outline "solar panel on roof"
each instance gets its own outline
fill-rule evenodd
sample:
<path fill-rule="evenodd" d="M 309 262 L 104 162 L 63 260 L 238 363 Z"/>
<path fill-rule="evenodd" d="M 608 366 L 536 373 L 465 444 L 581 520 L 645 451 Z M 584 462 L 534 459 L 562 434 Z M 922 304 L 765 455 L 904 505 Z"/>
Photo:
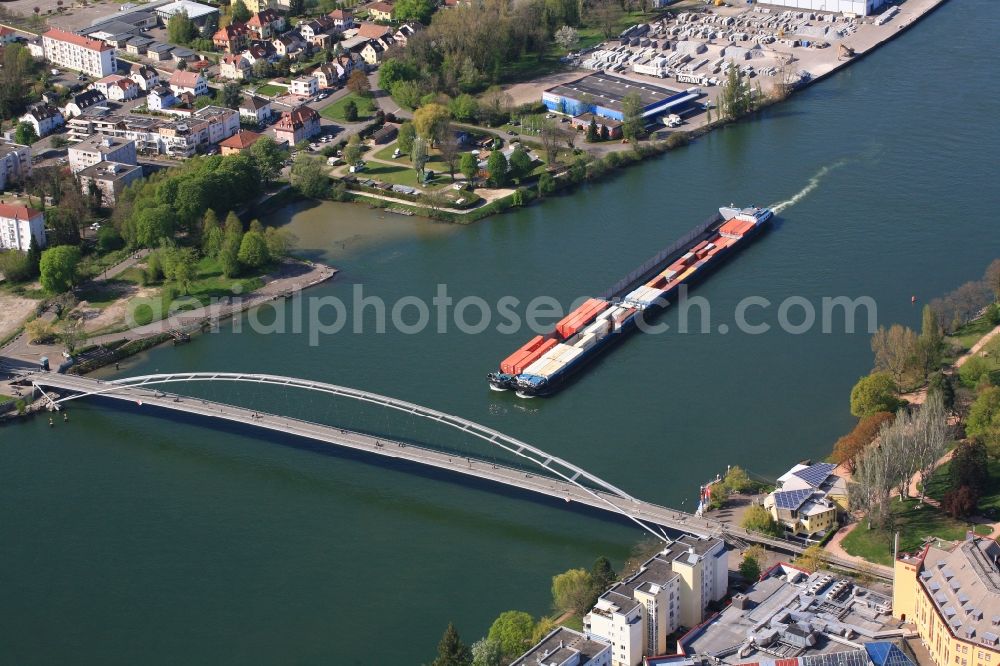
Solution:
<path fill-rule="evenodd" d="M 801 489 L 799 490 L 785 491 L 775 493 L 774 497 L 776 506 L 780 509 L 797 510 L 814 492 L 810 489 Z"/>
<path fill-rule="evenodd" d="M 811 486 L 817 488 L 827 479 L 836 467 L 836 465 L 829 463 L 818 463 L 793 473 Z"/>

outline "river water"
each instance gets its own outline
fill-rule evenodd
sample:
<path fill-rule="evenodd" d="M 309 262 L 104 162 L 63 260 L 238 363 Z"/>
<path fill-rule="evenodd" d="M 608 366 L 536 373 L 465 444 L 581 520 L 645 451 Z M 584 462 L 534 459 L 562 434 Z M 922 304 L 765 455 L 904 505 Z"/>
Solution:
<path fill-rule="evenodd" d="M 343 269 L 338 279 L 307 294 L 350 300 L 357 285 L 392 304 L 406 295 L 430 299 L 442 283 L 454 299 L 551 296 L 564 303 L 603 289 L 725 203 L 771 204 L 792 199 L 770 230 L 695 290 L 712 304 L 712 334 L 636 335 L 625 341 L 557 397 L 527 401 L 486 390 L 485 373 L 529 336 L 528 332 L 373 332 L 374 315 L 364 317 L 368 333 L 325 335 L 312 347 L 307 334 L 266 335 L 224 328 L 183 347 L 156 349 L 122 371 L 206 370 L 268 372 L 346 384 L 418 402 L 488 424 L 575 462 L 643 499 L 691 509 L 699 484 L 732 463 L 773 478 L 799 459 L 822 456 L 852 423 L 847 400 L 851 384 L 869 369 L 868 335 L 842 331 L 748 335 L 735 332 L 734 308 L 744 297 L 764 297 L 774 305 L 753 310 L 752 320 L 776 324 L 778 303 L 796 296 L 818 305 L 825 296 L 872 297 L 881 322 L 918 325 L 920 303 L 977 276 L 1000 249 L 996 228 L 1000 93 L 992 82 L 997 62 L 984 51 L 1000 29 L 995 2 L 953 1 L 879 52 L 752 121 L 734 126 L 605 182 L 531 208 L 466 227 L 446 226 L 343 204 L 298 205 L 269 221 L 293 230 L 303 253 Z M 390 465 L 246 430 L 82 400 L 71 407 L 71 422 L 51 428 L 40 418 L 0 430 L 0 663 L 258 663 L 415 664 L 432 660 L 436 641 L 450 619 L 470 642 L 484 633 L 493 617 L 509 608 L 548 613 L 550 576 L 606 554 L 620 565 L 641 531 L 617 520 L 403 465 Z M 206 384 L 191 391 L 313 419 L 411 437 L 447 435 L 401 417 L 307 396 Z M 676 308 L 660 320 L 676 326 Z"/>

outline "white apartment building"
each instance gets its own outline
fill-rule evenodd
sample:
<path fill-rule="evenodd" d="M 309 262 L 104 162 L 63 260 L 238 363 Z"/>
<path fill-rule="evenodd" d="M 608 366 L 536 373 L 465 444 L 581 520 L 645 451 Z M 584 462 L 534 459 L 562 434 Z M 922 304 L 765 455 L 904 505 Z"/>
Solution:
<path fill-rule="evenodd" d="M 644 657 L 666 654 L 667 637 L 682 627 L 692 628 L 703 621 L 707 605 L 724 597 L 729 583 L 724 541 L 685 536 L 668 545 L 663 551 L 644 563 L 637 573 L 606 591 L 583 621 L 586 632 L 611 644 L 611 666 L 639 666 Z"/>
<path fill-rule="evenodd" d="M 290 90 L 291 94 L 306 97 L 310 97 L 317 94 L 319 89 L 318 80 L 316 76 L 300 76 L 291 81 Z"/>
<path fill-rule="evenodd" d="M 114 47 L 100 41 L 55 28 L 53 28 L 42 35 L 44 56 L 51 63 L 79 71 L 96 78 L 101 78 L 117 72 L 117 65 Z"/>
<path fill-rule="evenodd" d="M 31 175 L 32 168 L 30 147 L 12 143 L 1 143 L 0 148 L 0 190 L 6 190 L 15 184 L 22 182 Z"/>
<path fill-rule="evenodd" d="M 72 172 L 76 173 L 101 162 L 112 162 L 137 166 L 137 153 L 135 141 L 110 136 L 94 135 L 69 148 L 68 153 L 69 164 Z"/>
<path fill-rule="evenodd" d="M 0 249 L 14 249 L 27 252 L 30 248 L 32 236 L 40 248 L 45 246 L 44 216 L 42 212 L 24 206 L 8 204 L 0 202 Z"/>

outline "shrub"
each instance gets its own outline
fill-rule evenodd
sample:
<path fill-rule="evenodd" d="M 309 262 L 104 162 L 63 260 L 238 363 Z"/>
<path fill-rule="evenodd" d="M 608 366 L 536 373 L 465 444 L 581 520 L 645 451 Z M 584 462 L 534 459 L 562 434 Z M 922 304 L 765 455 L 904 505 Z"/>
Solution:
<path fill-rule="evenodd" d="M 959 369 L 959 375 L 963 385 L 972 388 L 976 387 L 980 381 L 984 376 L 988 376 L 989 366 L 986 360 L 979 356 L 974 356 L 967 359 Z"/>
<path fill-rule="evenodd" d="M 670 134 L 666 140 L 666 146 L 669 150 L 688 145 L 690 141 L 689 135 L 685 132 L 676 132 Z"/>

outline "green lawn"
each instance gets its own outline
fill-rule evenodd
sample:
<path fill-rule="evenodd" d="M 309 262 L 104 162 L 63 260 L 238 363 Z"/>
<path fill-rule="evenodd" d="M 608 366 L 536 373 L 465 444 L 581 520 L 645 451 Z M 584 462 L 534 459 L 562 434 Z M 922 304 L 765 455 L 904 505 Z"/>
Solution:
<path fill-rule="evenodd" d="M 915 498 L 900 502 L 897 498 L 890 501 L 897 518 L 897 530 L 900 536 L 899 552 L 913 552 L 919 549 L 927 536 L 953 541 L 964 539 L 968 523 L 954 520 L 935 507 L 927 505 L 917 508 L 918 502 Z M 876 529 L 867 530 L 867 523 L 863 518 L 843 541 L 842 546 L 849 554 L 862 557 L 877 564 L 892 565 L 892 535 L 884 531 Z"/>
<path fill-rule="evenodd" d="M 371 98 L 358 96 L 354 93 L 350 93 L 344 97 L 339 99 L 325 107 L 320 111 L 320 115 L 329 120 L 344 122 L 348 122 L 345 117 L 345 109 L 348 102 L 352 100 L 356 103 L 358 110 L 358 116 L 357 120 L 351 122 L 363 122 L 371 119 L 374 115 L 376 111 L 376 106 L 374 102 Z"/>
<path fill-rule="evenodd" d="M 412 187 L 423 187 L 423 184 L 418 184 L 416 172 L 412 167 L 402 166 L 394 166 L 370 161 L 360 176 L 367 177 L 388 183 L 406 185 Z M 448 176 L 435 170 L 435 175 L 430 184 L 438 185 L 450 182 Z"/>
<path fill-rule="evenodd" d="M 963 349 L 967 350 L 973 346 L 980 338 L 994 328 L 994 325 L 984 317 L 981 317 L 961 327 L 951 335 L 947 339 L 957 342 Z"/>
<path fill-rule="evenodd" d="M 1000 518 L 1000 460 L 990 458 L 987 465 L 989 478 L 987 487 L 984 491 L 978 505 L 979 511 L 990 517 Z M 927 495 L 940 501 L 951 488 L 949 474 L 950 463 L 944 463 L 935 473 L 927 485 Z"/>
<path fill-rule="evenodd" d="M 273 97 L 287 94 L 289 88 L 276 84 L 269 83 L 259 86 L 256 90 L 256 94 Z"/>

